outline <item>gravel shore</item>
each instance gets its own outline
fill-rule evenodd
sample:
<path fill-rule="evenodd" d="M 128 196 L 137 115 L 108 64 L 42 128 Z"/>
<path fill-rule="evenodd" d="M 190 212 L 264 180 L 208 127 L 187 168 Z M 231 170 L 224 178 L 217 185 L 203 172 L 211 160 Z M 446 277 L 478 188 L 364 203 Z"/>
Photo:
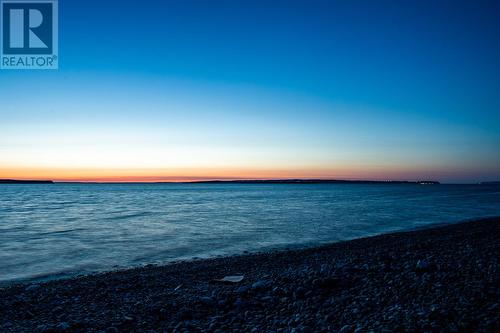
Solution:
<path fill-rule="evenodd" d="M 500 276 L 498 268 L 500 249 L 500 217 L 421 230 L 389 234 L 337 243 L 312 249 L 284 251 L 177 263 L 164 266 L 153 266 L 28 285 L 14 285 L 0 290 L 0 332 L 277 332 L 485 332 L 500 332 Z M 244 275 L 243 281 L 235 283 L 214 281 L 230 275 Z"/>

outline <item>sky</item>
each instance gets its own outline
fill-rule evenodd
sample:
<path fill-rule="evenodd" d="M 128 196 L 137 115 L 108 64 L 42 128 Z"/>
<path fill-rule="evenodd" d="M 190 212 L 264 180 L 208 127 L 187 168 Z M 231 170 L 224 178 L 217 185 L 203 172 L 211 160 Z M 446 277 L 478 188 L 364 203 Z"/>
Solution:
<path fill-rule="evenodd" d="M 59 2 L 59 70 L 0 70 L 0 178 L 49 179 L 60 181 L 180 181 L 206 179 L 311 178 L 419 180 L 430 179 L 445 182 L 471 182 L 500 180 L 500 1 L 334 1 L 185 1 L 71 1 Z"/>

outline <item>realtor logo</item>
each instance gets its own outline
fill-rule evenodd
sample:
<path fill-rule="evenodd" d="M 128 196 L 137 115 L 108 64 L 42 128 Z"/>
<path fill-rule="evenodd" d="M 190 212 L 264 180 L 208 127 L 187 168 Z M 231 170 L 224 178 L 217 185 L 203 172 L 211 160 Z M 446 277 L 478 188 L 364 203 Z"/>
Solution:
<path fill-rule="evenodd" d="M 1 47 L 0 54 L 1 58 L 0 67 L 3 69 L 58 69 L 58 0 L 0 0 L 1 36 Z"/>

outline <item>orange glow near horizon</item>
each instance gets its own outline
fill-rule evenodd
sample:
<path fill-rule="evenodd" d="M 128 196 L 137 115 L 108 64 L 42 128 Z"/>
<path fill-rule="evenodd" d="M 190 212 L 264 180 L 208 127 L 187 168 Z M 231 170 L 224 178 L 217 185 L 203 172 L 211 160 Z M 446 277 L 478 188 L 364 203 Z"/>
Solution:
<path fill-rule="evenodd" d="M 96 182 L 180 182 L 210 180 L 260 179 L 277 178 L 328 178 L 327 174 L 323 171 L 319 171 L 308 172 L 304 171 L 274 170 L 226 169 L 195 169 L 191 168 L 175 169 L 68 169 L 34 168 L 0 169 L 0 178 L 9 179 L 41 179 L 57 181 Z"/>
<path fill-rule="evenodd" d="M 291 169 L 255 169 L 235 168 L 231 169 L 215 168 L 205 168 L 201 169 L 189 168 L 149 169 L 75 169 L 41 168 L 0 168 L 0 179 L 37 180 L 52 180 L 58 182 L 182 182 L 214 180 L 263 179 L 339 179 L 390 180 L 436 180 L 443 176 L 443 171 L 438 169 L 432 170 L 422 170 L 418 168 L 400 170 L 396 168 L 356 166 L 345 166 L 329 169 L 309 169 L 305 170 Z"/>

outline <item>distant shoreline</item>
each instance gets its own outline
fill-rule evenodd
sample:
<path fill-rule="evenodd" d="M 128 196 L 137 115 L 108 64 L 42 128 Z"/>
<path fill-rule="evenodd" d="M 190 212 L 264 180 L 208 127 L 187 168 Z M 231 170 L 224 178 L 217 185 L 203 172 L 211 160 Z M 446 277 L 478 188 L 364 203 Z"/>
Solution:
<path fill-rule="evenodd" d="M 387 180 L 388 181 L 370 180 L 354 180 L 332 179 L 266 179 L 216 180 L 193 181 L 181 182 L 170 181 L 148 182 L 114 182 L 78 181 L 64 181 L 42 180 L 24 180 L 4 179 L 0 179 L 0 184 L 43 184 L 66 183 L 91 184 L 170 184 L 168 183 L 177 184 L 390 184 L 408 184 L 431 185 L 439 185 L 440 182 L 431 180 L 413 181 Z"/>
<path fill-rule="evenodd" d="M 487 181 L 471 183 L 443 183 L 433 180 L 421 180 L 417 181 L 401 180 L 356 180 L 334 179 L 246 179 L 224 180 L 205 180 L 183 181 L 68 181 L 46 180 L 28 180 L 6 179 L 0 179 L 0 184 L 364 184 L 368 185 L 372 184 L 377 185 L 402 185 L 406 184 L 411 185 L 439 185 L 443 184 L 450 185 L 500 185 L 500 181 Z"/>
<path fill-rule="evenodd" d="M 4 179 L 0 179 L 0 184 L 52 184 L 55 182 L 51 180 L 24 180 Z"/>
<path fill-rule="evenodd" d="M 433 185 L 441 183 L 437 181 L 400 181 L 390 180 L 386 181 L 364 180 L 339 180 L 317 179 L 276 179 L 272 180 L 222 180 L 200 181 L 195 181 L 191 183 L 225 183 L 248 184 L 433 184 Z"/>

